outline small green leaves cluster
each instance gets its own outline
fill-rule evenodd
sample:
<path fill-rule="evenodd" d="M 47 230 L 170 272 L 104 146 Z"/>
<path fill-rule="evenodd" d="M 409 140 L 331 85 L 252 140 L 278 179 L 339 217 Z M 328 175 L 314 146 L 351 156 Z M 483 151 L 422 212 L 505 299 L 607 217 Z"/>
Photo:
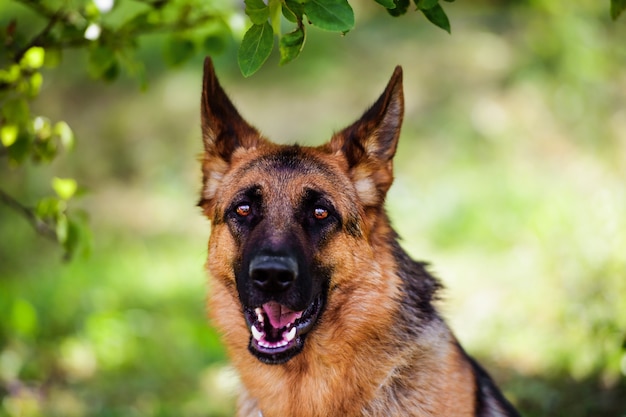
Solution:
<path fill-rule="evenodd" d="M 451 34 L 451 27 L 450 22 L 443 8 L 438 0 L 413 0 L 415 8 L 421 12 L 430 22 Z M 411 0 L 375 0 L 386 7 L 391 15 L 397 17 L 405 14 L 411 5 Z M 454 0 L 443 0 L 447 2 L 454 2 Z"/>
<path fill-rule="evenodd" d="M 46 50 L 40 46 L 31 46 L 0 70 L 0 157 L 7 159 L 10 166 L 15 168 L 30 160 L 36 163 L 45 163 L 53 161 L 61 150 L 71 150 L 74 145 L 74 135 L 68 124 L 63 121 L 54 122 L 43 116 L 31 114 L 30 102 L 39 95 L 43 81 L 41 70 L 46 63 Z M 80 221 L 68 218 L 67 202 L 74 196 L 77 187 L 74 179 L 62 180 L 56 178 L 52 185 L 57 192 L 57 197 L 46 197 L 39 200 L 33 210 L 22 205 L 0 189 L 2 201 L 24 214 L 38 232 L 59 242 L 64 248 L 66 257 L 72 256 L 77 248 L 82 245 L 78 236 L 84 235 L 85 216 L 80 215 Z M 71 191 L 71 182 L 76 186 Z"/>
<path fill-rule="evenodd" d="M 451 28 L 449 20 L 443 8 L 438 0 L 414 0 L 415 3 L 418 10 L 421 11 L 428 20 L 435 25 L 451 34 Z M 452 2 L 455 0 L 444 0 L 448 2 Z"/>
<path fill-rule="evenodd" d="M 44 71 L 56 68 L 63 59 L 63 52 L 68 49 L 82 49 L 86 54 L 85 68 L 92 78 L 109 82 L 115 80 L 123 71 L 139 79 L 141 84 L 145 86 L 144 66 L 136 57 L 139 36 L 160 33 L 167 37 L 163 48 L 164 60 L 173 66 L 179 65 L 198 53 L 217 54 L 223 51 L 232 36 L 224 19 L 229 14 L 224 10 L 217 12 L 211 0 L 189 0 L 179 1 L 161 0 L 134 2 L 127 0 L 12 0 L 25 6 L 30 13 L 4 19 L 7 23 L 0 26 L 0 136 L 0 162 L 6 161 L 9 168 L 16 170 L 26 163 L 50 163 L 63 151 L 73 149 L 75 140 L 71 127 L 64 121 L 53 121 L 44 115 L 34 114 L 30 104 L 39 96 L 44 80 Z M 3 188 L 10 185 L 0 180 L 0 202 L 12 208 L 26 218 L 37 232 L 60 243 L 68 259 L 76 252 L 89 247 L 89 231 L 86 214 L 77 210 L 70 210 L 72 199 L 80 195 L 82 189 L 73 178 L 53 178 L 50 184 L 55 193 L 29 204 L 20 202 Z"/>
<path fill-rule="evenodd" d="M 49 119 L 31 114 L 29 102 L 38 96 L 43 82 L 43 76 L 40 71 L 45 61 L 45 50 L 41 47 L 34 46 L 25 51 L 17 63 L 10 64 L 5 68 L 0 69 L 0 141 L 2 145 L 0 152 L 10 160 L 13 165 L 18 165 L 24 162 L 28 157 L 37 162 L 48 162 L 54 159 L 61 148 L 72 149 L 74 142 L 74 135 L 68 124 L 62 121 L 53 124 Z"/>
<path fill-rule="evenodd" d="M 90 230 L 88 226 L 88 216 L 83 210 L 73 210 L 70 217 L 68 213 L 68 203 L 72 198 L 77 196 L 84 192 L 73 178 L 64 178 L 54 177 L 50 183 L 56 195 L 43 198 L 39 200 L 35 208 L 35 214 L 40 228 L 44 225 L 50 230 L 53 230 L 56 239 L 62 246 L 64 250 L 66 260 L 73 256 L 78 252 L 83 255 L 88 255 L 91 244 L 91 237 Z"/>
<path fill-rule="evenodd" d="M 303 49 L 306 38 L 306 24 L 325 30 L 345 34 L 354 28 L 355 22 L 354 11 L 347 0 L 245 0 L 245 12 L 252 24 L 244 35 L 238 54 L 238 61 L 242 74 L 247 77 L 258 71 L 268 58 L 274 47 L 274 38 L 277 37 L 281 65 L 288 63 L 297 57 Z M 438 0 L 414 0 L 415 8 L 422 12 L 430 22 L 450 33 L 450 22 L 444 10 Z M 405 14 L 409 8 L 411 0 L 374 0 L 380 5 L 384 7 L 391 16 L 398 16 Z M 283 19 L 291 25 L 291 29 L 286 33 L 282 34 L 282 23 Z M 455 0 L 444 0 L 450 2 Z"/>
<path fill-rule="evenodd" d="M 351 30 L 354 26 L 354 13 L 347 0 L 266 0 L 245 0 L 245 12 L 252 24 L 243 37 L 238 55 L 238 61 L 242 74 L 247 77 L 253 74 L 262 66 L 269 56 L 274 46 L 274 36 L 279 37 L 280 65 L 288 63 L 297 57 L 301 52 L 306 40 L 306 30 L 305 21 L 312 25 L 324 30 L 345 33 Z M 290 31 L 282 34 L 282 22 L 284 18 L 293 27 Z"/>

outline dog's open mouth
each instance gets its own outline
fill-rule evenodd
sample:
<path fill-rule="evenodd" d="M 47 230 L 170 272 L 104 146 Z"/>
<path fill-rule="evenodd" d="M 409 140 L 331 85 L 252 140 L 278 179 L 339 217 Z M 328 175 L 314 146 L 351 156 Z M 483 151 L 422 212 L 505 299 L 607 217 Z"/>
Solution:
<path fill-rule="evenodd" d="M 245 317 L 251 333 L 249 349 L 260 361 L 269 364 L 278 364 L 286 362 L 301 351 L 304 345 L 305 336 L 313 327 L 317 321 L 323 306 L 323 298 L 320 294 L 304 311 L 294 311 L 275 301 L 268 302 L 259 307 L 253 308 L 245 308 Z"/>

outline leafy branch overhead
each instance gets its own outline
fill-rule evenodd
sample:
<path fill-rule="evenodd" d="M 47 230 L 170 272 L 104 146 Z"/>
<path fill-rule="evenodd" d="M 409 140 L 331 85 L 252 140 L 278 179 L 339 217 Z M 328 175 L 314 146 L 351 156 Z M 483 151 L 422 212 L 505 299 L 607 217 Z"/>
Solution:
<path fill-rule="evenodd" d="M 231 35 L 230 30 L 225 22 L 226 12 L 218 12 L 205 0 L 187 0 L 180 2 L 161 0 L 134 2 L 126 0 L 13 0 L 12 4 L 0 3 L 0 115 L 0 162 L 6 162 L 7 169 L 18 170 L 29 162 L 39 164 L 52 162 L 63 152 L 74 149 L 74 133 L 65 121 L 54 121 L 33 111 L 31 104 L 40 94 L 44 79 L 44 70 L 52 70 L 60 64 L 66 49 L 83 50 L 86 54 L 85 70 L 91 77 L 108 82 L 115 80 L 123 69 L 145 85 L 143 64 L 137 59 L 138 37 L 158 33 L 169 36 L 163 47 L 165 61 L 175 67 L 193 56 L 201 49 L 206 54 L 217 54 L 224 50 Z M 74 178 L 55 178 L 50 181 L 51 195 L 36 199 L 30 203 L 23 203 L 6 189 L 11 186 L 8 181 L 0 180 L 0 203 L 13 210 L 27 220 L 39 234 L 57 241 L 64 250 L 66 258 L 89 249 L 89 232 L 86 213 L 70 208 L 73 198 L 85 192 Z M 14 12 L 16 3 L 20 5 L 22 12 Z M 27 176 L 24 170 L 20 175 Z"/>
<path fill-rule="evenodd" d="M 68 49 L 83 50 L 85 58 L 84 69 L 92 78 L 112 82 L 123 72 L 139 80 L 142 86 L 146 85 L 144 65 L 139 58 L 140 38 L 147 35 L 160 34 L 165 37 L 162 47 L 164 61 L 173 67 L 180 65 L 197 55 L 216 55 L 226 50 L 235 37 L 231 17 L 240 13 L 231 2 L 215 0 L 4 0 L 0 2 L 0 121 L 0 168 L 18 170 L 26 163 L 50 163 L 64 151 L 73 150 L 75 141 L 73 131 L 65 121 L 54 121 L 32 110 L 31 103 L 41 94 L 45 71 L 55 70 L 63 59 L 63 52 Z M 308 28 L 312 26 L 323 30 L 344 34 L 355 27 L 354 12 L 348 0 L 244 0 L 249 26 L 242 39 L 238 53 L 238 61 L 242 74 L 249 77 L 261 68 L 273 50 L 276 38 L 282 66 L 298 57 L 306 42 Z M 79 182 L 71 178 L 55 178 L 49 181 L 50 197 L 32 198 L 23 189 L 20 198 L 31 199 L 31 203 L 23 203 L 10 192 L 10 182 L 3 177 L 0 181 L 0 204 L 10 208 L 28 221 L 38 233 L 57 241 L 64 249 L 68 257 L 81 248 L 86 249 L 90 232 L 86 220 L 86 214 L 70 209 L 74 198 L 85 191 Z M 451 25 L 442 4 L 454 0 L 370 0 L 379 5 L 381 10 L 396 18 L 411 10 L 419 11 L 430 23 L 450 33 Z M 616 20 L 626 8 L 626 0 L 610 0 L 610 15 Z M 26 176 L 25 170 L 17 175 Z"/>
<path fill-rule="evenodd" d="M 141 36 L 159 33 L 166 36 L 163 46 L 163 59 L 172 66 L 178 66 L 200 53 L 214 55 L 223 52 L 234 35 L 228 22 L 233 11 L 220 5 L 220 0 L 138 0 L 11 0 L 10 4 L 0 4 L 0 86 L 0 159 L 13 169 L 18 169 L 27 162 L 50 163 L 63 151 L 74 148 L 74 133 L 65 121 L 52 121 L 44 115 L 34 114 L 30 103 L 39 96 L 44 80 L 44 69 L 55 69 L 63 59 L 63 51 L 70 49 L 84 50 L 86 56 L 85 70 L 93 78 L 109 82 L 114 81 L 123 71 L 140 80 L 142 87 L 146 84 L 143 63 L 136 57 Z M 324 30 L 345 33 L 353 29 L 355 21 L 353 10 L 347 0 L 245 0 L 245 12 L 251 23 L 241 42 L 238 58 L 242 73 L 247 77 L 257 71 L 271 54 L 277 36 L 282 65 L 299 56 L 305 43 L 307 26 L 311 25 Z M 81 194 L 67 191 L 78 184 L 73 178 L 54 179 L 49 182 L 56 195 L 40 198 L 29 204 L 22 203 L 4 188 L 9 184 L 3 181 L 0 190 L 0 202 L 25 217 L 38 233 L 58 241 L 64 248 L 68 257 L 84 244 L 80 237 L 89 235 L 84 214 L 70 210 L 72 197 Z M 415 5 L 432 22 L 449 31 L 449 23 L 438 1 L 415 0 Z M 395 17 L 407 11 L 410 0 L 375 0 Z M 30 14 L 18 13 L 12 16 L 15 3 Z M 283 22 L 293 27 L 286 33 L 282 33 Z"/>
<path fill-rule="evenodd" d="M 345 34 L 354 28 L 355 22 L 354 11 L 347 0 L 266 0 L 245 0 L 245 12 L 252 24 L 244 35 L 238 54 L 238 61 L 242 74 L 247 77 L 258 71 L 270 55 L 274 47 L 274 37 L 278 37 L 278 44 L 281 65 L 288 63 L 297 57 L 303 49 L 306 38 L 306 26 L 310 25 L 325 30 Z M 450 22 L 439 0 L 413 0 L 415 7 L 432 23 L 450 33 Z M 408 11 L 411 0 L 374 0 L 380 5 L 385 8 L 390 15 L 399 16 L 404 14 Z M 294 27 L 289 33 L 282 34 L 282 22 L 283 18 Z M 444 0 L 450 2 L 455 0 Z"/>

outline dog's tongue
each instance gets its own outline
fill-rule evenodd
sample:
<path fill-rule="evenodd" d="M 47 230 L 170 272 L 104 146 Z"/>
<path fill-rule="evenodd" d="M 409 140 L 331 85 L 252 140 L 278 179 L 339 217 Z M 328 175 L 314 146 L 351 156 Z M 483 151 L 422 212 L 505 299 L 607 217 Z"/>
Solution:
<path fill-rule="evenodd" d="M 273 328 L 278 329 L 282 328 L 293 322 L 302 316 L 302 312 L 295 312 L 280 304 L 272 301 L 262 305 L 264 311 L 267 315 Z"/>

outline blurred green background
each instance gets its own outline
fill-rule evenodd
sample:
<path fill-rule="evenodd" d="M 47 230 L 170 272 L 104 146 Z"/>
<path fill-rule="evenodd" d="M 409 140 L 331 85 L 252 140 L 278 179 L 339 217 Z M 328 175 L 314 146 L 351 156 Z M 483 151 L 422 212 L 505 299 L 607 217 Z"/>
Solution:
<path fill-rule="evenodd" d="M 445 4 L 452 26 L 452 36 L 427 23 L 418 12 L 394 20 L 377 7 L 354 2 L 357 27 L 344 37 L 311 29 L 302 56 L 282 68 L 274 54 L 258 74 L 243 80 L 236 65 L 236 42 L 215 60 L 219 78 L 245 118 L 275 141 L 317 145 L 354 120 L 379 95 L 397 63 L 403 66 L 407 112 L 396 162 L 396 180 L 388 198 L 388 210 L 407 250 L 417 259 L 427 260 L 446 286 L 440 308 L 467 349 L 483 362 L 524 416 L 626 416 L 626 20 L 610 21 L 608 0 L 539 0 L 512 2 L 492 1 Z M 68 122 L 77 136 L 77 148 L 48 166 L 29 164 L 14 170 L 0 158 L 1 186 L 23 200 L 48 193 L 51 175 L 76 177 L 90 192 L 75 203 L 89 212 L 93 238 L 90 256 L 61 262 L 62 249 L 35 234 L 27 222 L 0 204 L 0 416 L 232 416 L 237 382 L 216 333 L 207 321 L 204 303 L 208 289 L 203 268 L 210 226 L 195 206 L 200 184 L 198 156 L 201 151 L 199 116 L 202 56 L 173 71 L 162 64 L 160 36 L 142 38 L 140 54 L 147 65 L 149 88 L 143 93 L 136 81 L 122 78 L 109 86 L 86 77 L 84 55 L 68 52 L 61 67 L 45 73 L 45 84 L 34 110 Z"/>

